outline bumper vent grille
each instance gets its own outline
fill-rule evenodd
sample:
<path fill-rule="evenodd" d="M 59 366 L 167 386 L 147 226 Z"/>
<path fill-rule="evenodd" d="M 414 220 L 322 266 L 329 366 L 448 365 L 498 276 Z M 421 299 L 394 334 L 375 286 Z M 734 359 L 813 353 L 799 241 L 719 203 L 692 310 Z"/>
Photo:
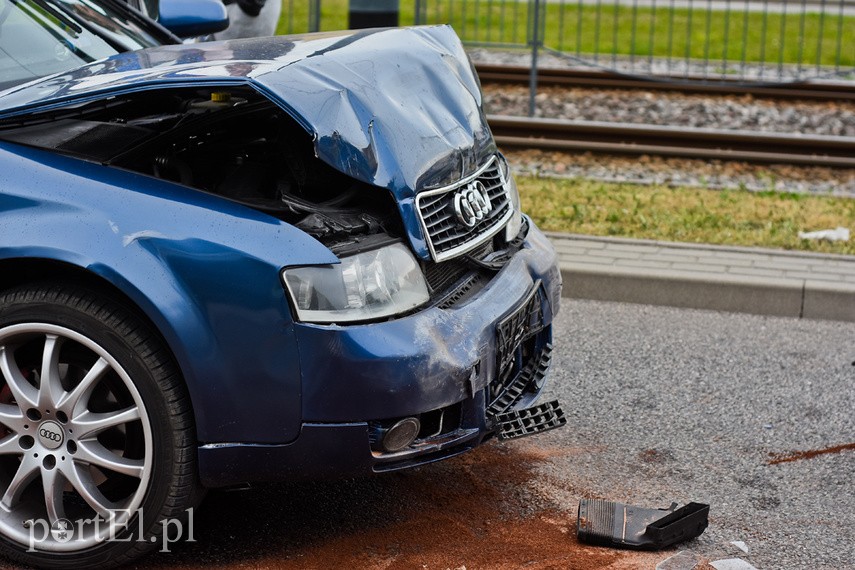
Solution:
<path fill-rule="evenodd" d="M 488 414 L 496 415 L 511 411 L 519 406 L 530 405 L 540 391 L 551 362 L 551 330 L 543 325 L 543 307 L 545 300 L 541 285 L 537 282 L 528 296 L 518 308 L 499 323 L 497 327 L 497 350 L 496 375 L 488 384 Z"/>
<path fill-rule="evenodd" d="M 502 320 L 497 327 L 498 345 L 498 358 L 497 367 L 501 375 L 510 374 L 516 352 L 524 340 L 533 336 L 543 327 L 543 317 L 542 308 L 544 302 L 539 280 L 527 300 L 514 312 Z"/>

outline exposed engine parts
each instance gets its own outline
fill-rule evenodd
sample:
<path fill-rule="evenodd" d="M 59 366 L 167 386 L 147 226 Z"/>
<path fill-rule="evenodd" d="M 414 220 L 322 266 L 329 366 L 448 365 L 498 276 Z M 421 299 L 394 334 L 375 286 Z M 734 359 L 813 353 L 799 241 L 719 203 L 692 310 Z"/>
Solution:
<path fill-rule="evenodd" d="M 331 246 L 351 236 L 385 233 L 396 237 L 403 234 L 393 199 L 386 190 L 358 182 L 332 168 L 315 157 L 310 135 L 278 107 L 248 88 L 225 90 L 176 90 L 137 94 L 98 104 L 57 111 L 23 123 L 0 125 L 0 139 L 52 150 L 168 180 L 221 196 L 285 220 Z"/>

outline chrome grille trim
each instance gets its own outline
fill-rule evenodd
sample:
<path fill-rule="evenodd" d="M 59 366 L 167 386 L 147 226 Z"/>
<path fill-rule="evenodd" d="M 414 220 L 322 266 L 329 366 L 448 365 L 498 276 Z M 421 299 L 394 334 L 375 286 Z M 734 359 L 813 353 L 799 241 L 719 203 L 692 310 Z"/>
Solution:
<path fill-rule="evenodd" d="M 513 215 L 513 209 L 506 187 L 507 180 L 503 177 L 498 155 L 495 155 L 473 174 L 446 187 L 422 192 L 416 196 L 416 208 L 421 226 L 432 258 L 438 262 L 458 256 L 479 246 L 499 232 Z M 487 217 L 472 227 L 467 227 L 456 220 L 452 205 L 454 192 L 475 180 L 480 180 L 487 189 L 493 207 Z"/>

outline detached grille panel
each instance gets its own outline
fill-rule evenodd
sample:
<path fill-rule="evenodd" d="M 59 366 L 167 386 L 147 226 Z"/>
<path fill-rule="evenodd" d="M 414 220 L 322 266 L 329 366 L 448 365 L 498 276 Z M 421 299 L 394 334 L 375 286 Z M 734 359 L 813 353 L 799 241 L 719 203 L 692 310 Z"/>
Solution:
<path fill-rule="evenodd" d="M 416 197 L 417 208 L 432 256 L 437 261 L 448 259 L 472 249 L 496 234 L 512 215 L 512 208 L 502 175 L 498 157 L 494 156 L 475 174 L 449 187 L 423 192 Z M 466 225 L 458 219 L 454 207 L 454 199 L 456 194 L 477 179 L 483 185 L 490 199 L 491 208 L 484 218 L 470 227 Z"/>

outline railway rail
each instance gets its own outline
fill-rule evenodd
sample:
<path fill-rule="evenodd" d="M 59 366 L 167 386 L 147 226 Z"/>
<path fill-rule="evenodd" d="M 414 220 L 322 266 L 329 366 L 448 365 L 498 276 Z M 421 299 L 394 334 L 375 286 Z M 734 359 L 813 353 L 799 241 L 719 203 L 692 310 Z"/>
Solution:
<path fill-rule="evenodd" d="M 538 68 L 537 81 L 539 86 L 583 87 L 587 88 L 651 90 L 740 96 L 745 95 L 767 98 L 848 101 L 855 101 L 855 82 L 814 81 L 764 85 L 746 84 L 737 80 L 722 79 L 717 81 L 705 80 L 701 77 L 683 76 L 661 76 L 654 78 L 641 78 L 608 71 L 583 68 Z M 523 66 L 512 66 L 480 63 L 475 65 L 483 84 L 511 84 L 528 86 L 530 81 L 530 68 Z"/>
<path fill-rule="evenodd" d="M 488 121 L 499 146 L 613 154 L 646 154 L 678 157 L 762 163 L 775 163 L 846 168 L 855 168 L 855 137 L 832 136 L 708 129 L 584 121 L 575 121 L 490 115 Z"/>
<path fill-rule="evenodd" d="M 499 146 L 614 154 L 646 154 L 689 158 L 850 168 L 855 168 L 855 137 L 814 135 L 722 129 L 694 128 L 628 123 L 581 121 L 491 115 L 488 119 Z M 751 95 L 757 97 L 855 102 L 855 85 L 848 83 L 816 82 L 780 85 L 750 86 L 733 81 L 708 83 L 686 81 L 684 77 L 661 81 L 623 76 L 612 72 L 592 70 L 546 68 L 538 70 L 538 84 L 571 87 L 676 91 L 686 93 L 702 93 L 729 96 Z M 476 68 L 483 84 L 496 83 L 528 85 L 529 71 L 528 67 L 478 64 Z"/>

